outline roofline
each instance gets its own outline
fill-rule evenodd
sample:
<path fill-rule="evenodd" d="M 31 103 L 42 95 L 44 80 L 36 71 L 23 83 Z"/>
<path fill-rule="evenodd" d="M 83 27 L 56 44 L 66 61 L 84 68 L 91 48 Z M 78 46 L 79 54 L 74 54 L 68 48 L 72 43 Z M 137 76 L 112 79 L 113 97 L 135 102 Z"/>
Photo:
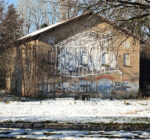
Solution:
<path fill-rule="evenodd" d="M 89 16 L 94 14 L 94 12 L 90 11 L 86 12 L 84 14 L 71 18 L 64 21 L 53 24 L 38 30 L 29 34 L 18 39 L 19 42 L 25 42 L 31 40 L 29 41 L 33 40 L 39 35 L 50 30 L 52 30 L 57 27 L 63 25 L 61 24 L 65 24 L 69 22 L 69 21 L 73 21 L 74 20 L 85 16 Z M 35 33 L 37 34 L 33 35 Z M 37 33 L 35 32 L 39 32 Z"/>
<path fill-rule="evenodd" d="M 121 27 L 118 25 L 113 21 L 101 16 L 97 13 L 95 13 L 92 11 L 87 11 L 89 12 L 85 12 L 84 14 L 71 18 L 61 22 L 55 23 L 57 24 L 50 25 L 44 28 L 38 30 L 23 37 L 17 40 L 22 43 L 25 42 L 33 40 L 35 40 L 37 37 L 39 35 L 50 30 L 52 30 L 57 27 L 67 23 L 70 21 L 72 21 L 79 18 L 86 16 L 94 15 L 98 17 L 103 21 L 107 23 L 113 27 L 118 29 L 119 30 L 123 31 L 124 33 L 135 38 L 140 41 L 141 44 L 145 44 L 147 42 L 144 39 L 128 30 L 129 29 L 126 29 L 122 27 Z"/>

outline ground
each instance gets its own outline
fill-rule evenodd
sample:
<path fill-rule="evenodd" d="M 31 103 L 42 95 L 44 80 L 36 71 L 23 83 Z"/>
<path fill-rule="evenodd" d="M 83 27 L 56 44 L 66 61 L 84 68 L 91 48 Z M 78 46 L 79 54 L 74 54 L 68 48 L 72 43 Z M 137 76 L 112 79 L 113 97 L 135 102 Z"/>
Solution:
<path fill-rule="evenodd" d="M 27 129 L 9 128 L 0 128 L 0 139 L 3 140 L 25 140 L 33 140 L 38 139 L 45 140 L 115 140 L 133 140 L 142 139 L 146 140 L 150 138 L 150 133 L 146 131 L 122 131 L 124 130 L 118 131 L 86 131 L 68 130 L 58 130 L 42 129 L 38 130 L 34 129 Z M 5 139 L 2 139 L 3 138 Z"/>
<path fill-rule="evenodd" d="M 33 101 L 23 102 L 19 101 L 1 102 L 0 105 L 0 122 L 11 121 L 29 121 L 33 122 L 40 121 L 46 121 L 71 122 L 103 122 L 107 123 L 112 122 L 117 122 L 121 123 L 128 122 L 136 123 L 140 122 L 145 123 L 150 123 L 150 101 L 148 100 L 108 100 L 96 99 L 92 99 L 89 101 L 74 100 L 73 98 L 63 98 L 61 99 L 54 99 L 56 100 L 51 99 L 43 101 Z"/>

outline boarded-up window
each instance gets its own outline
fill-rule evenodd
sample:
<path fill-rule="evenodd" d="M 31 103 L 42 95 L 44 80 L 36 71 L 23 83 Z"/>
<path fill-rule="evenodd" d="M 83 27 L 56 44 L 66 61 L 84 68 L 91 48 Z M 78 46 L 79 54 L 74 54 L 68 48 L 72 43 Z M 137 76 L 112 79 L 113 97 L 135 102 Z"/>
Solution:
<path fill-rule="evenodd" d="M 102 56 L 102 64 L 104 64 L 104 65 L 109 63 L 109 54 L 107 53 L 103 53 Z"/>
<path fill-rule="evenodd" d="M 130 66 L 130 55 L 126 53 L 124 54 L 123 55 L 123 62 L 124 66 Z"/>

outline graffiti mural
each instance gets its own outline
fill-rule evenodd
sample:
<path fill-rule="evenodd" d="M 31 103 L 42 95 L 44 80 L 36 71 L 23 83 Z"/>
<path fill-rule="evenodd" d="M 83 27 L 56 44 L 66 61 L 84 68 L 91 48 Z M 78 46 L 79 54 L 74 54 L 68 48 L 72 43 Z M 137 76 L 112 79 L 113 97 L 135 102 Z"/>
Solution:
<path fill-rule="evenodd" d="M 54 75 L 56 76 L 54 79 L 58 76 L 61 80 L 56 81 L 52 80 L 47 86 L 43 86 L 42 88 L 44 92 L 47 90 L 47 93 L 66 94 L 90 93 L 89 94 L 95 93 L 101 97 L 107 96 L 108 97 L 115 95 L 130 93 L 137 93 L 138 89 L 138 83 L 127 81 L 120 81 L 122 75 L 122 71 L 118 68 L 118 58 L 116 52 L 112 51 L 111 46 L 113 42 L 112 41 L 110 33 L 106 34 L 98 35 L 92 31 L 88 31 L 76 35 L 72 37 L 57 44 L 54 44 L 54 40 L 52 37 L 49 41 L 49 44 L 53 44 L 53 49 L 54 57 L 54 62 L 55 64 L 51 67 L 54 67 Z M 115 81 L 115 74 L 119 74 L 119 81 Z"/>
<path fill-rule="evenodd" d="M 106 71 L 119 70 L 117 67 L 117 58 L 115 53 L 111 51 L 107 51 L 110 46 L 111 42 L 109 38 L 106 38 L 106 40 L 102 39 L 97 39 L 97 38 L 96 34 L 90 31 L 75 36 L 75 37 L 70 38 L 54 46 L 58 49 L 59 49 L 58 60 L 58 69 L 60 73 L 61 74 L 73 76 L 82 76 L 94 74 L 98 73 L 100 74 L 105 72 Z M 105 41 L 107 40 L 108 42 Z"/>
<path fill-rule="evenodd" d="M 111 80 L 107 79 L 102 79 L 98 81 L 98 92 L 111 92 L 113 86 L 113 82 Z"/>
<path fill-rule="evenodd" d="M 132 94 L 137 92 L 139 87 L 137 83 L 126 81 L 120 82 L 116 82 L 109 79 L 103 79 L 99 80 L 95 80 L 91 81 L 84 80 L 69 82 L 64 82 L 60 83 L 52 84 L 49 83 L 48 88 L 45 86 L 42 87 L 42 88 L 45 93 L 47 89 L 47 93 L 63 93 L 69 94 L 73 93 L 77 94 L 82 93 L 91 93 L 89 94 L 96 93 L 97 95 L 101 95 L 110 97 L 114 95 L 122 95 L 127 93 L 131 93 Z"/>

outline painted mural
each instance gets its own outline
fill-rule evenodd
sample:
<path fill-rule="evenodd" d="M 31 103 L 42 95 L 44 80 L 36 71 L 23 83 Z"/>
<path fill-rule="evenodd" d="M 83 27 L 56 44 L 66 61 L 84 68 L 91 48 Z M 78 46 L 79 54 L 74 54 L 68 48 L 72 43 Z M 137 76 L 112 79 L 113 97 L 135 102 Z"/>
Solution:
<path fill-rule="evenodd" d="M 96 33 L 89 31 L 90 32 L 85 32 L 68 39 L 54 46 L 58 49 L 59 49 L 58 58 L 58 69 L 60 73 L 60 74 L 73 77 L 76 76 L 80 77 L 81 76 L 85 76 L 89 75 L 105 73 L 106 72 L 115 70 L 119 70 L 117 66 L 117 59 L 118 59 L 115 53 L 111 51 L 110 50 L 111 44 L 112 44 L 111 40 L 110 35 L 104 35 L 106 36 L 105 40 L 102 36 L 98 37 Z"/>
<path fill-rule="evenodd" d="M 111 36 L 111 31 L 106 34 L 98 34 L 92 31 L 88 31 L 76 35 L 65 40 L 55 45 L 54 41 L 55 42 L 54 38 L 49 41 L 51 45 L 53 41 L 53 45 L 55 49 L 55 74 L 57 70 L 57 72 L 62 79 L 57 82 L 48 82 L 48 84 L 41 87 L 41 90 L 48 93 L 56 93 L 68 94 L 88 93 L 90 94 L 95 93 L 101 97 L 109 97 L 129 93 L 135 96 L 138 90 L 138 83 L 126 81 L 115 81 L 111 74 L 116 73 L 120 76 L 122 76 L 122 72 L 119 68 L 117 64 L 118 64 L 118 57 L 116 52 L 112 51 L 112 44 L 113 44 Z"/>

